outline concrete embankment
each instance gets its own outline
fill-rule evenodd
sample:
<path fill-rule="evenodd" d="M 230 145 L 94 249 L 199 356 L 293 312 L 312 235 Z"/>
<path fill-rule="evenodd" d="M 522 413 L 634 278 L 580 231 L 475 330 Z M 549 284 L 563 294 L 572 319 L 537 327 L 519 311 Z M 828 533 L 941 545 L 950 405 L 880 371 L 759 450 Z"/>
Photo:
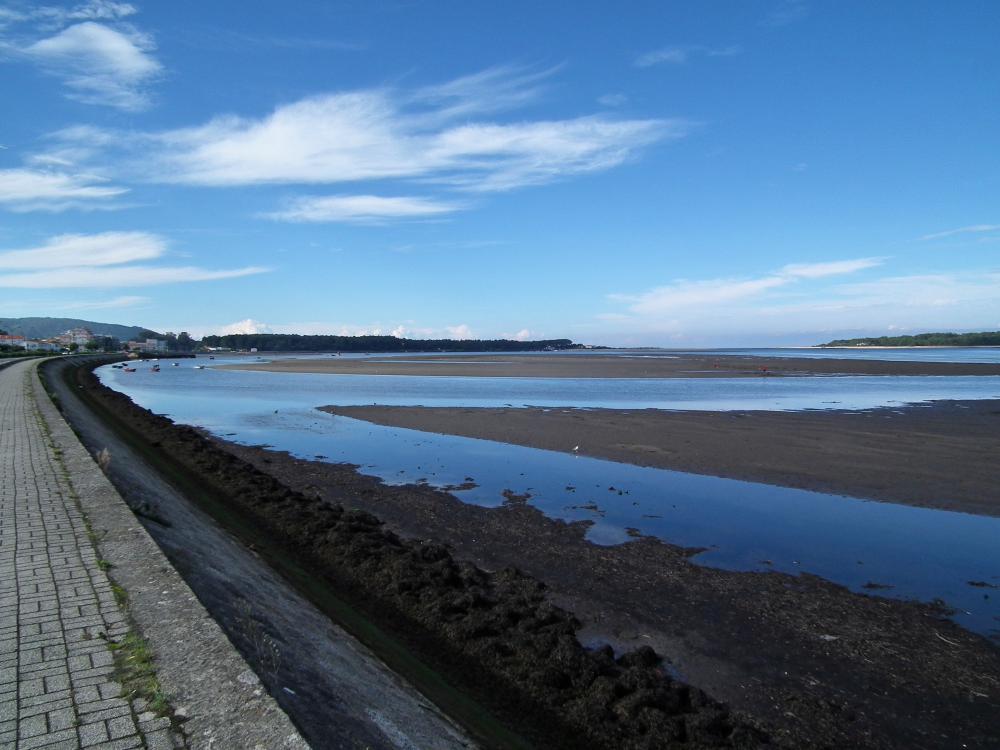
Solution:
<path fill-rule="evenodd" d="M 52 363 L 45 368 L 45 380 L 57 397 L 62 411 L 92 453 L 106 448 L 110 455 L 106 473 L 169 560 L 290 717 L 313 748 L 365 747 L 380 750 L 433 747 L 448 750 L 470 747 L 474 743 L 443 714 L 326 614 L 320 583 L 293 565 L 275 570 L 284 560 L 267 561 L 266 538 L 237 538 L 223 527 L 229 523 L 250 534 L 238 514 L 212 515 L 218 510 L 208 484 L 191 471 L 178 469 L 170 459 L 171 450 L 146 434 L 124 435 L 114 429 L 117 420 L 107 412 L 93 413 L 94 404 L 84 402 L 74 375 L 83 358 Z M 215 747 L 245 747 L 241 744 L 220 744 Z"/>

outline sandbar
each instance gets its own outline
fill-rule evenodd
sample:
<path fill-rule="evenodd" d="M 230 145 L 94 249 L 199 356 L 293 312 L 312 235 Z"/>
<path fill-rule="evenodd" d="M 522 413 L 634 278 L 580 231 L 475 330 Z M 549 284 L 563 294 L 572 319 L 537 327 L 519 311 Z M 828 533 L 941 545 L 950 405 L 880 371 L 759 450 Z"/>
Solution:
<path fill-rule="evenodd" d="M 1000 375 L 1000 364 L 797 358 L 686 354 L 674 356 L 631 355 L 572 354 L 508 355 L 465 355 L 386 357 L 355 359 L 331 356 L 326 358 L 290 359 L 222 365 L 217 368 L 277 372 L 376 375 L 550 378 L 666 378 L 790 376 L 840 374 L 867 375 Z"/>
<path fill-rule="evenodd" d="M 942 401 L 929 406 L 849 412 L 841 411 L 772 412 L 676 412 L 655 410 L 354 406 L 326 406 L 324 411 L 389 426 L 492 440 L 537 448 L 576 453 L 620 462 L 753 481 L 856 497 L 986 515 L 1000 515 L 997 457 L 1000 453 L 1000 401 Z"/>

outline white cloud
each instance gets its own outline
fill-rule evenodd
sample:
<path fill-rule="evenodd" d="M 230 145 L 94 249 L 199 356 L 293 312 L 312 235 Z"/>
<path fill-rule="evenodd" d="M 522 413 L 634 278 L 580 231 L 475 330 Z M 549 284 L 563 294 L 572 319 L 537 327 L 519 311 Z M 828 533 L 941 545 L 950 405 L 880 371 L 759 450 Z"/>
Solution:
<path fill-rule="evenodd" d="M 143 232 L 108 232 L 94 235 L 58 235 L 39 247 L 0 251 L 0 269 L 13 270 L 17 273 L 0 274 L 0 287 L 44 289 L 69 288 L 107 288 L 228 279 L 266 272 L 266 268 L 252 266 L 234 269 L 214 270 L 191 266 L 183 267 L 130 265 L 136 262 L 154 260 L 163 256 L 166 250 L 166 241 L 157 235 Z"/>
<path fill-rule="evenodd" d="M 96 176 L 22 168 L 18 169 L 0 169 L 0 205 L 14 211 L 48 210 L 55 211 L 76 207 L 96 206 L 95 201 L 103 201 L 127 193 L 127 188 L 115 186 Z"/>
<path fill-rule="evenodd" d="M 864 258 L 839 261 L 803 264 L 790 264 L 783 267 L 780 272 L 782 276 L 808 279 L 847 274 L 881 265 L 885 258 L 869 257 Z"/>
<path fill-rule="evenodd" d="M 750 280 L 716 279 L 699 281 L 681 280 L 663 286 L 657 287 L 639 295 L 609 295 L 613 301 L 627 302 L 631 311 L 638 314 L 647 315 L 657 314 L 670 310 L 708 306 L 723 302 L 728 302 L 758 295 L 763 292 L 789 283 L 788 277 L 773 276 Z"/>
<path fill-rule="evenodd" d="M 465 340 L 474 338 L 473 332 L 469 326 L 465 324 L 460 324 L 458 325 L 445 327 L 449 338 L 460 340 Z"/>
<path fill-rule="evenodd" d="M 21 49 L 22 54 L 39 64 L 43 69 L 60 78 L 69 90 L 68 97 L 85 103 L 106 105 L 129 111 L 137 111 L 149 107 L 149 98 L 144 87 L 162 71 L 160 63 L 150 54 L 155 47 L 151 37 L 131 29 L 122 31 L 89 20 L 71 26 L 50 37 L 39 40 Z"/>
<path fill-rule="evenodd" d="M 94 235 L 65 234 L 53 237 L 40 247 L 0 252 L 0 269 L 32 270 L 115 265 L 158 258 L 166 251 L 166 242 L 159 236 L 142 232 L 108 232 Z"/>
<path fill-rule="evenodd" d="M 501 338 L 519 341 L 527 341 L 532 339 L 534 335 L 529 329 L 523 329 L 513 334 L 505 333 L 501 334 Z"/>
<path fill-rule="evenodd" d="M 273 333 L 271 325 L 248 318 L 237 322 L 223 326 L 217 330 L 217 335 L 255 334 L 268 333 Z"/>
<path fill-rule="evenodd" d="M 961 234 L 980 233 L 986 233 L 1000 231 L 1000 225 L 996 224 L 978 224 L 959 228 L 921 236 L 919 239 L 925 241 L 940 239 Z"/>
<path fill-rule="evenodd" d="M 307 196 L 294 199 L 285 209 L 264 215 L 268 218 L 294 222 L 324 222 L 379 223 L 396 219 L 412 219 L 438 216 L 453 212 L 459 208 L 458 204 L 446 203 L 429 199 L 408 196 L 386 197 L 371 195 L 339 195 L 335 196 Z"/>
<path fill-rule="evenodd" d="M 534 70 L 513 66 L 497 66 L 443 83 L 419 88 L 407 97 L 412 105 L 428 108 L 422 114 L 427 120 L 438 123 L 479 114 L 514 109 L 525 105 L 538 98 L 542 91 L 541 82 L 556 72 L 557 68 Z"/>
<path fill-rule="evenodd" d="M 561 120 L 512 122 L 470 121 L 471 114 L 522 104 L 536 89 L 529 75 L 512 76 L 514 84 L 500 85 L 496 71 L 408 93 L 380 88 L 315 96 L 279 107 L 264 118 L 218 117 L 200 126 L 153 134 L 144 143 L 143 160 L 135 162 L 139 170 L 153 170 L 152 179 L 182 183 L 219 186 L 276 183 L 329 184 L 362 180 L 417 179 L 478 191 L 509 189 L 614 167 L 655 141 L 684 136 L 689 124 L 678 120 L 631 120 L 600 116 L 586 116 Z M 499 94 L 491 99 L 479 90 L 485 81 L 499 88 Z"/>

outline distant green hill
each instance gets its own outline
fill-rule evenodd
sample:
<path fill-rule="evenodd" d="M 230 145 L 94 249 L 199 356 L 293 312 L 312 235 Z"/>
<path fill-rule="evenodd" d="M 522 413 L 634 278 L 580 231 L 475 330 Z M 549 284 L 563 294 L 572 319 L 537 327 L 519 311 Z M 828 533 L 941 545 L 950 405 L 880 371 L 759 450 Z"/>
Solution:
<path fill-rule="evenodd" d="M 0 318 L 0 330 L 4 330 L 11 334 L 22 335 L 29 339 L 48 338 L 56 336 L 72 328 L 86 328 L 90 330 L 97 336 L 108 336 L 117 338 L 123 341 L 136 339 L 143 335 L 148 330 L 141 327 L 91 321 L 79 319 L 43 317 L 26 317 L 24 318 Z"/>
<path fill-rule="evenodd" d="M 242 350 L 257 349 L 261 351 L 356 352 L 407 352 L 449 351 L 462 352 L 489 351 L 535 351 L 583 348 L 568 339 L 561 339 L 530 341 L 494 340 L 414 340 L 385 335 L 349 336 L 327 335 L 268 334 L 234 334 L 221 336 L 206 335 L 201 342 L 204 346 Z"/>
<path fill-rule="evenodd" d="M 1000 332 L 955 333 L 949 332 L 940 332 L 936 333 L 925 333 L 907 336 L 893 336 L 834 340 L 820 346 L 829 347 L 871 346 L 890 347 L 947 346 L 1000 346 Z"/>

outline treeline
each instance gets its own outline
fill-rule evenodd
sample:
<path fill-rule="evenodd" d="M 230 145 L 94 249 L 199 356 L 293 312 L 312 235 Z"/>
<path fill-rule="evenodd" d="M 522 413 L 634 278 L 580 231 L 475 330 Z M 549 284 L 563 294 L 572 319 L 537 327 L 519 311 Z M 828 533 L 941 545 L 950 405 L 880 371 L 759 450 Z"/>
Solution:
<path fill-rule="evenodd" d="M 899 336 L 887 336 L 871 338 L 839 339 L 820 346 L 829 347 L 869 346 L 892 347 L 945 346 L 1000 346 L 1000 332 L 955 333 L 951 332 L 938 332 Z"/>
<path fill-rule="evenodd" d="M 221 336 L 207 335 L 201 341 L 201 346 L 236 350 L 338 352 L 408 352 L 448 351 L 461 352 L 497 351 L 538 351 L 583 348 L 568 339 L 560 339 L 533 341 L 519 341 L 503 339 L 491 340 L 464 340 L 442 339 L 415 340 L 388 336 L 348 336 L 281 334 L 234 334 Z"/>

